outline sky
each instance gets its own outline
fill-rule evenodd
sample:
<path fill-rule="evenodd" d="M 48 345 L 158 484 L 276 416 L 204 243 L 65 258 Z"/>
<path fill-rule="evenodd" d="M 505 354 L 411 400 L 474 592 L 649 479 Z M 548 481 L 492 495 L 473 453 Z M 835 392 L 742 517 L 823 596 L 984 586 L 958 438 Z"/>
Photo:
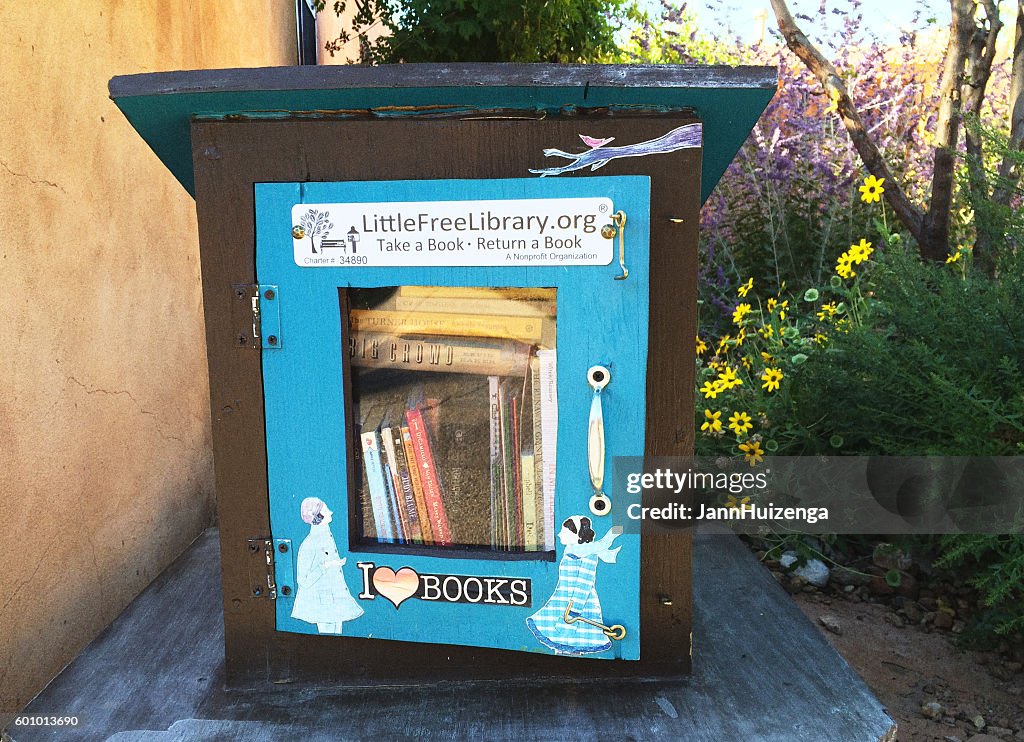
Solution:
<path fill-rule="evenodd" d="M 705 27 L 723 32 L 725 36 L 732 37 L 737 35 L 747 41 L 757 41 L 762 23 L 755 18 L 759 11 L 766 13 L 768 28 L 776 28 L 769 0 L 688 0 L 687 7 L 696 14 Z M 901 28 L 910 25 L 916 11 L 920 9 L 924 18 L 933 17 L 942 25 L 948 24 L 950 13 L 948 0 L 863 0 L 860 9 L 866 27 L 883 40 L 894 41 L 899 38 Z M 839 19 L 831 11 L 852 8 L 851 0 L 787 0 L 792 15 L 805 14 L 816 18 L 823 1 L 827 12 L 826 17 Z M 797 21 L 806 32 L 810 33 L 811 29 L 807 23 L 798 17 Z M 660 0 L 647 0 L 651 7 L 660 8 Z"/>

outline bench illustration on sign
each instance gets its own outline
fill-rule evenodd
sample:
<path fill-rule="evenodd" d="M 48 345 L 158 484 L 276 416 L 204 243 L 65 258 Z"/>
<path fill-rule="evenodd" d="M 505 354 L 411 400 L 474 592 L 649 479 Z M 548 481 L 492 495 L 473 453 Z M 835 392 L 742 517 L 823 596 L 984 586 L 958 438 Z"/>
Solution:
<path fill-rule="evenodd" d="M 590 149 L 580 153 L 571 153 L 555 148 L 550 148 L 543 150 L 544 157 L 561 157 L 574 161 L 564 166 L 541 169 L 528 169 L 531 173 L 538 174 L 542 177 L 585 169 L 589 167 L 591 171 L 599 169 L 614 159 L 669 153 L 685 148 L 698 148 L 702 146 L 702 124 L 695 123 L 685 125 L 672 130 L 660 137 L 642 142 L 618 147 L 605 146 L 616 138 L 612 137 L 600 139 L 581 134 L 580 138 Z"/>

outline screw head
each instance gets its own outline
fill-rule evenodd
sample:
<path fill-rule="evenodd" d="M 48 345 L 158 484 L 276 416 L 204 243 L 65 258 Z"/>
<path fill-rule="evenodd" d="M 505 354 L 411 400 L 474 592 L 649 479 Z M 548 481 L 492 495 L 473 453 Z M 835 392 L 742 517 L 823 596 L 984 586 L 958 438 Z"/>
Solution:
<path fill-rule="evenodd" d="M 288 546 L 286 543 L 283 543 L 279 544 L 278 549 L 280 553 L 287 553 L 289 549 L 288 550 Z"/>
<path fill-rule="evenodd" d="M 264 298 L 268 300 L 273 300 L 276 295 L 275 291 L 272 289 L 267 289 L 264 294 Z"/>
<path fill-rule="evenodd" d="M 617 233 L 617 228 L 611 224 L 607 224 L 601 227 L 601 236 L 606 239 L 610 239 L 614 238 Z"/>
<path fill-rule="evenodd" d="M 259 551 L 259 545 L 256 543 L 250 543 L 248 546 L 250 552 L 255 553 Z"/>
<path fill-rule="evenodd" d="M 262 594 L 262 588 L 258 586 L 255 586 L 252 591 L 252 595 L 255 597 L 260 597 Z"/>
<path fill-rule="evenodd" d="M 288 586 L 282 586 L 281 591 L 282 595 L 286 597 L 290 596 L 292 592 L 292 589 Z"/>
<path fill-rule="evenodd" d="M 292 235 L 294 239 L 303 239 L 305 235 L 305 228 L 300 225 L 295 225 L 292 229 Z"/>
<path fill-rule="evenodd" d="M 278 338 L 274 335 L 270 335 L 267 339 L 269 345 L 273 346 L 277 345 L 278 341 Z"/>

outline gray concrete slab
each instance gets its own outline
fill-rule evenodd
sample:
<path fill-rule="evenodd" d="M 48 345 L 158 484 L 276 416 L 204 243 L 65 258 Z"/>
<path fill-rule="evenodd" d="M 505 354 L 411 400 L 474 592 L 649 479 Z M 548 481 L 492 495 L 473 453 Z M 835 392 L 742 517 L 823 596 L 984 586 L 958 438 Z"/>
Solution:
<path fill-rule="evenodd" d="M 444 683 L 433 685 L 356 687 L 299 683 L 226 690 L 222 684 L 223 646 L 217 531 L 210 529 L 24 710 L 27 715 L 79 716 L 79 727 L 9 727 L 14 742 L 98 740 L 121 742 L 420 739 L 553 740 L 599 739 L 800 742 L 873 742 L 895 740 L 895 725 L 870 691 L 734 535 L 698 535 L 694 547 L 694 674 L 674 681 Z"/>

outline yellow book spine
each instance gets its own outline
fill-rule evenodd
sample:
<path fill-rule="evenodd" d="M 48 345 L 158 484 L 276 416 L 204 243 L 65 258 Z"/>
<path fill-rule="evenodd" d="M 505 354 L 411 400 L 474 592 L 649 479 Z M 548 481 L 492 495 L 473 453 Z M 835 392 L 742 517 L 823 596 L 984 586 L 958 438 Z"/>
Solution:
<path fill-rule="evenodd" d="M 400 335 L 407 334 L 507 338 L 532 343 L 542 340 L 542 323 L 539 318 L 495 315 L 481 315 L 433 312 L 419 312 L 352 309 L 350 315 L 352 332 L 374 332 Z"/>

